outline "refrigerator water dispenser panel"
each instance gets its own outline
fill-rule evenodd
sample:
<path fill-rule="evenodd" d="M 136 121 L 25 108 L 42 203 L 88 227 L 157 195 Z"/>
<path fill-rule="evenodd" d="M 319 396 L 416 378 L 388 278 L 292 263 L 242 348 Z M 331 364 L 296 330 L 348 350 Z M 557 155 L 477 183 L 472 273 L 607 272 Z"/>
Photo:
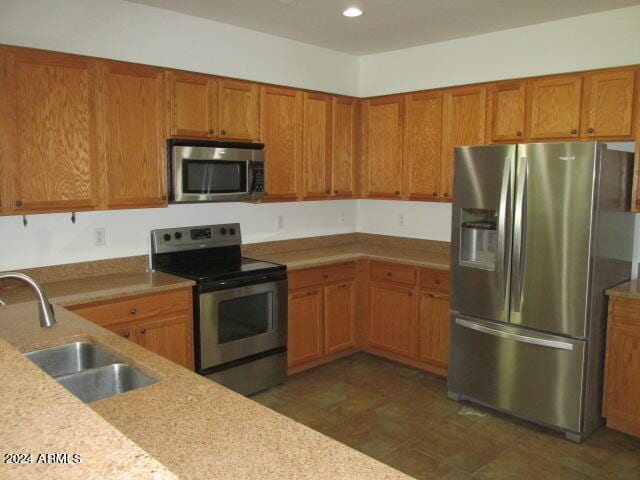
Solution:
<path fill-rule="evenodd" d="M 496 260 L 497 225 L 496 210 L 462 209 L 460 228 L 460 241 L 461 245 L 459 263 L 463 266 L 491 271 L 495 270 Z"/>

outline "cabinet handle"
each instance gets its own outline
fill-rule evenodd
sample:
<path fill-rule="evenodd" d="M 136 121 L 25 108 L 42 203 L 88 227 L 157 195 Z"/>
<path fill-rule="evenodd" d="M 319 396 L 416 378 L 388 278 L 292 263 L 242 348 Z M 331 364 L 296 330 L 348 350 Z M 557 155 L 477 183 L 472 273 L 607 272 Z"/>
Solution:
<path fill-rule="evenodd" d="M 577 129 L 572 129 L 571 132 L 571 134 L 575 134 L 573 135 L 577 134 Z"/>
<path fill-rule="evenodd" d="M 413 292 L 408 292 L 408 296 L 411 297 L 413 296 Z"/>
<path fill-rule="evenodd" d="M 328 188 L 325 192 L 326 194 L 330 194 L 331 192 Z"/>
<path fill-rule="evenodd" d="M 208 132 L 210 134 L 215 134 L 215 130 L 213 129 L 209 129 Z"/>
<path fill-rule="evenodd" d="M 441 281 L 436 279 L 435 282 L 436 285 L 438 285 L 442 282 Z"/>
<path fill-rule="evenodd" d="M 128 338 L 129 338 L 130 334 L 130 332 L 126 330 L 123 333 L 123 337 Z"/>
<path fill-rule="evenodd" d="M 226 130 L 222 129 L 220 133 L 223 135 L 227 134 L 226 133 Z"/>
<path fill-rule="evenodd" d="M 589 133 L 594 133 L 594 129 L 592 128 L 588 128 L 587 131 Z"/>
<path fill-rule="evenodd" d="M 448 197 L 449 195 L 448 191 L 447 193 L 446 191 L 444 194 L 444 197 Z"/>
<path fill-rule="evenodd" d="M 386 274 L 389 278 L 390 277 L 393 275 L 392 272 L 386 272 Z"/>
<path fill-rule="evenodd" d="M 164 201 L 168 200 L 167 199 L 167 196 L 166 195 L 162 195 L 161 199 Z"/>
<path fill-rule="evenodd" d="M 146 333 L 146 329 L 145 328 L 141 328 L 140 332 L 141 334 L 145 334 Z"/>
<path fill-rule="evenodd" d="M 440 298 L 440 296 L 436 294 L 430 293 L 427 295 L 432 298 L 436 299 Z"/>
<path fill-rule="evenodd" d="M 516 136 L 521 137 L 522 135 L 522 131 L 517 131 L 516 134 Z"/>
<path fill-rule="evenodd" d="M 635 201 L 636 205 L 640 205 L 640 199 L 638 199 Z"/>
<path fill-rule="evenodd" d="M 338 190 L 336 188 L 334 191 L 334 194 L 338 194 Z"/>
<path fill-rule="evenodd" d="M 329 275 L 327 274 L 323 274 L 323 279 L 328 279 L 329 277 Z"/>
<path fill-rule="evenodd" d="M 19 200 L 15 202 L 15 206 L 19 207 L 22 206 L 22 201 Z"/>
<path fill-rule="evenodd" d="M 434 192 L 431 194 L 435 197 L 437 197 L 438 196 L 438 192 Z"/>
<path fill-rule="evenodd" d="M 395 191 L 395 195 L 399 195 L 400 193 L 400 191 Z"/>
<path fill-rule="evenodd" d="M 130 312 L 131 314 L 135 314 L 137 313 L 137 309 L 135 308 L 131 308 Z"/>

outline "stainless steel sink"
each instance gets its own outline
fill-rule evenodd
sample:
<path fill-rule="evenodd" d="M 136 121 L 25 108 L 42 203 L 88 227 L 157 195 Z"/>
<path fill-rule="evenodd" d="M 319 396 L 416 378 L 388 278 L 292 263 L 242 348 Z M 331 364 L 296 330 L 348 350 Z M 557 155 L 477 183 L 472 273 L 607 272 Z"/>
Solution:
<path fill-rule="evenodd" d="M 148 376 L 136 369 L 122 362 L 115 356 L 88 342 L 80 341 L 25 353 L 26 357 L 37 365 L 85 403 L 88 403 L 156 383 L 158 380 Z"/>
<path fill-rule="evenodd" d="M 53 378 L 77 372 L 118 362 L 117 359 L 112 355 L 100 349 L 91 343 L 80 341 L 29 352 L 24 355 Z"/>
<path fill-rule="evenodd" d="M 88 403 L 152 384 L 158 381 L 125 364 L 119 363 L 109 365 L 97 368 L 93 368 L 85 371 L 56 378 L 58 382 L 70 391 L 84 402 Z"/>

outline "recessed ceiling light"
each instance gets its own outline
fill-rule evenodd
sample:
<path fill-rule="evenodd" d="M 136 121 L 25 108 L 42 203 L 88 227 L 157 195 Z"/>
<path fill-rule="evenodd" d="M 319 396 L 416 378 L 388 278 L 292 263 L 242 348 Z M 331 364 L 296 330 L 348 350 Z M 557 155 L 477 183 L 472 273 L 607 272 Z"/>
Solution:
<path fill-rule="evenodd" d="M 350 7 L 345 10 L 342 13 L 343 16 L 352 18 L 353 17 L 357 17 L 362 15 L 363 11 L 356 7 Z"/>

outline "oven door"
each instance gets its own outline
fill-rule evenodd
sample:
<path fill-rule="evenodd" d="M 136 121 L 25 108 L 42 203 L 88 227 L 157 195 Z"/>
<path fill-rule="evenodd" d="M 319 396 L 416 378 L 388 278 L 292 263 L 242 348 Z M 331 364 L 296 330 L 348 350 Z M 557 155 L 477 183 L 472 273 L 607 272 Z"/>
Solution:
<path fill-rule="evenodd" d="M 286 342 L 287 300 L 287 280 L 274 281 L 203 293 L 199 295 L 196 355 L 196 369 L 203 374 L 209 368 L 285 346 Z"/>

